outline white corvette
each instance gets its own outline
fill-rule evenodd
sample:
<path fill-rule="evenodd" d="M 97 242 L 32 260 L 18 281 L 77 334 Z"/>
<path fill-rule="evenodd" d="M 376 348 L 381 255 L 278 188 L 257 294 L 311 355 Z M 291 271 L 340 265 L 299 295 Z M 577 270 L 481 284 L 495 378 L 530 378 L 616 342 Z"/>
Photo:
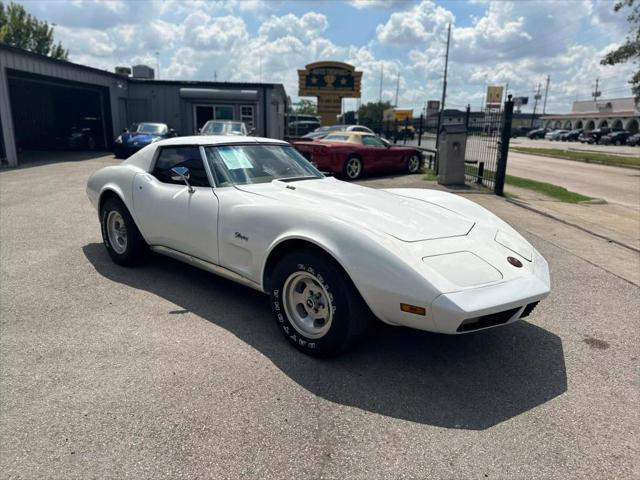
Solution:
<path fill-rule="evenodd" d="M 197 137 L 176 137 L 149 145 L 119 165 L 102 168 L 89 178 L 86 192 L 99 214 L 104 244 L 113 261 L 128 266 L 142 261 L 148 248 L 269 294 L 276 324 L 293 345 L 310 354 L 330 354 L 342 349 L 363 333 L 371 313 L 386 323 L 442 333 L 455 334 L 508 324 L 526 316 L 551 291 L 547 262 L 521 235 L 489 211 L 459 196 L 427 189 L 370 189 L 323 176 L 287 142 L 251 137 Z"/>

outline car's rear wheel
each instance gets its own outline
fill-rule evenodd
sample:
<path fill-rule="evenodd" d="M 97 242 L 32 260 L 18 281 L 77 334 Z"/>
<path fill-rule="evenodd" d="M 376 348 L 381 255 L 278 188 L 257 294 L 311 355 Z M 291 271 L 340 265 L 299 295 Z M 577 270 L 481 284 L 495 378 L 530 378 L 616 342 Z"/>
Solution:
<path fill-rule="evenodd" d="M 359 157 L 355 156 L 350 156 L 345 162 L 343 169 L 343 176 L 350 180 L 355 180 L 361 177 L 363 170 L 363 165 L 362 161 Z"/>
<path fill-rule="evenodd" d="M 297 251 L 286 255 L 275 267 L 272 277 L 271 306 L 278 326 L 290 343 L 303 352 L 313 355 L 329 355 L 334 354 L 348 347 L 364 333 L 369 319 L 369 311 L 352 282 L 340 267 L 329 256 L 313 251 Z"/>
<path fill-rule="evenodd" d="M 420 157 L 416 154 L 412 154 L 407 160 L 407 164 L 406 167 L 408 172 L 412 174 L 417 173 L 419 172 L 421 165 Z"/>
<path fill-rule="evenodd" d="M 104 202 L 100 213 L 103 242 L 110 256 L 115 263 L 127 266 L 138 264 L 144 259 L 147 251 L 147 245 L 128 210 L 121 200 L 114 198 L 109 198 Z"/>

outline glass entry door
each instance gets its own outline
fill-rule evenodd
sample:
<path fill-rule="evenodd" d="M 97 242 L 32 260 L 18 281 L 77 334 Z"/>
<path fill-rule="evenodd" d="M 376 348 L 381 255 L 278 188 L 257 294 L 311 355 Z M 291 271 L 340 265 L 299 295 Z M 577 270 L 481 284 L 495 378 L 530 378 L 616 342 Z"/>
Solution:
<path fill-rule="evenodd" d="M 197 133 L 202 128 L 207 121 L 212 120 L 234 120 L 234 107 L 230 105 L 195 105 L 194 110 L 195 124 Z"/>

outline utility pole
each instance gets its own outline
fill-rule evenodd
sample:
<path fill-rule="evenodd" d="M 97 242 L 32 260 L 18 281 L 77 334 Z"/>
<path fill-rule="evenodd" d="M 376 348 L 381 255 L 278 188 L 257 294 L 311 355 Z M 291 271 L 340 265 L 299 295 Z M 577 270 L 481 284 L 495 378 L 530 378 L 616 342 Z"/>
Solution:
<path fill-rule="evenodd" d="M 508 93 L 509 85 L 509 84 L 507 81 L 505 88 L 503 98 L 503 104 L 506 101 Z"/>
<path fill-rule="evenodd" d="M 542 84 L 538 83 L 536 94 L 535 93 L 534 100 L 535 98 L 533 112 L 531 119 L 531 128 L 533 128 L 534 124 L 536 111 L 537 109 L 537 105 L 538 101 L 542 98 L 540 93 L 541 85 Z"/>
<path fill-rule="evenodd" d="M 593 99 L 594 97 L 594 101 L 597 101 L 598 97 L 600 97 L 602 92 L 598 90 L 599 82 L 599 78 L 596 78 L 595 89 L 593 93 L 592 94 Z"/>
<path fill-rule="evenodd" d="M 379 103 L 382 103 L 382 99 L 383 81 L 383 64 L 381 64 L 380 80 L 379 93 Z"/>
<path fill-rule="evenodd" d="M 435 170 L 436 175 L 438 174 L 439 164 L 439 156 L 438 151 L 440 132 L 440 128 L 442 124 L 442 120 L 443 112 L 445 107 L 446 95 L 447 82 L 448 68 L 449 50 L 450 44 L 451 22 L 448 27 L 447 42 L 446 46 L 445 61 L 443 83 L 442 95 L 436 135 L 436 155 Z"/>
<path fill-rule="evenodd" d="M 217 82 L 217 71 L 214 71 L 214 82 Z"/>
<path fill-rule="evenodd" d="M 155 53 L 156 58 L 157 74 L 157 78 L 159 81 L 160 77 L 160 66 L 159 57 L 159 53 L 157 50 Z"/>
<path fill-rule="evenodd" d="M 545 91 L 544 97 L 543 110 L 542 114 L 545 115 L 546 111 L 547 98 L 548 94 L 549 87 L 550 83 L 550 75 L 547 75 Z"/>
<path fill-rule="evenodd" d="M 399 88 L 400 80 L 400 73 L 398 72 L 396 89 L 395 102 L 395 106 L 397 109 L 398 105 Z"/>

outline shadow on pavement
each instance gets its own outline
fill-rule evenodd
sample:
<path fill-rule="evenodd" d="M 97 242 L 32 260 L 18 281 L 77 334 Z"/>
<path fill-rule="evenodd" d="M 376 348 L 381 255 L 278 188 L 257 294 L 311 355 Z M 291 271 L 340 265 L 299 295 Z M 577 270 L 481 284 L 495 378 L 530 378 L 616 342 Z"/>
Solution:
<path fill-rule="evenodd" d="M 502 328 L 459 336 L 449 336 L 387 326 L 378 322 L 361 344 L 353 350 L 330 360 L 315 359 L 298 352 L 285 341 L 272 319 L 267 296 L 174 260 L 154 255 L 145 266 L 129 269 L 112 263 L 102 244 L 93 243 L 83 247 L 84 254 L 99 273 L 110 280 L 155 294 L 177 305 L 170 313 L 191 312 L 227 330 L 265 355 L 283 372 L 310 392 L 326 400 L 377 414 L 434 426 L 475 430 L 485 429 L 525 412 L 566 392 L 567 382 L 562 343 L 559 337 L 546 330 L 524 321 Z"/>

